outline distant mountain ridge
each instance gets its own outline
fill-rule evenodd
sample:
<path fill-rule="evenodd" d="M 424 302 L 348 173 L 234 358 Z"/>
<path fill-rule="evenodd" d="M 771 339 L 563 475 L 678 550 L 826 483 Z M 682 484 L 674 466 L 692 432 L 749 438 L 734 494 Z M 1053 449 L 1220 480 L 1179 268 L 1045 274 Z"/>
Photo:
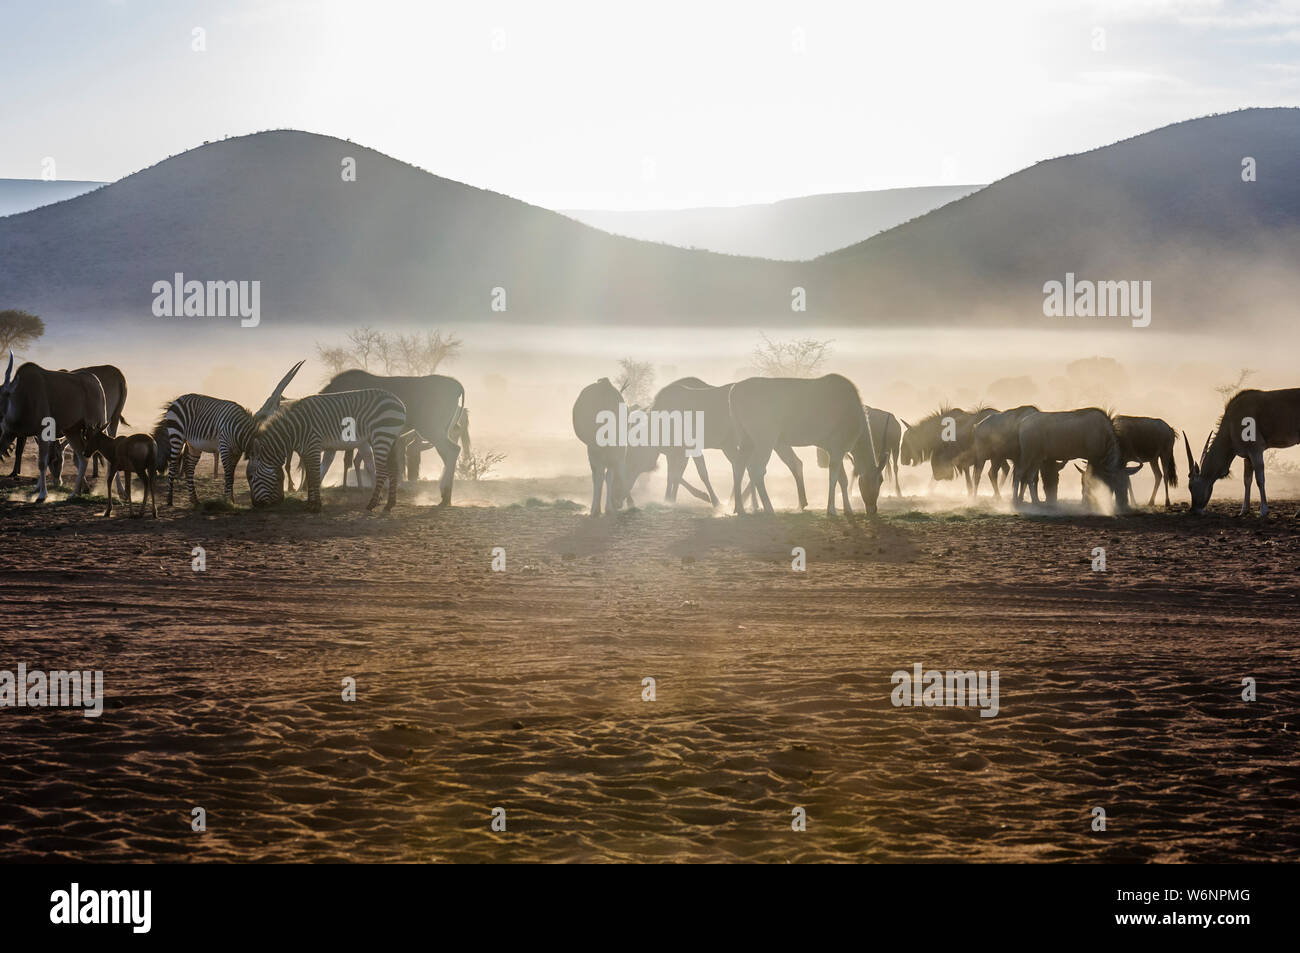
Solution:
<path fill-rule="evenodd" d="M 66 181 L 34 179 L 0 179 L 0 217 L 25 212 L 46 205 L 72 198 L 102 186 L 104 182 L 70 180 Z"/>
<path fill-rule="evenodd" d="M 561 210 L 565 215 L 608 232 L 629 237 L 728 254 L 792 261 L 807 260 L 852 244 L 917 217 L 980 189 L 979 185 L 953 185 L 811 195 L 762 204 L 639 211 Z"/>
<path fill-rule="evenodd" d="M 152 286 L 176 273 L 201 281 L 260 280 L 264 321 L 353 323 L 373 317 L 444 320 L 648 320 L 677 315 L 709 300 L 733 319 L 789 300 L 790 278 L 768 262 L 689 251 L 610 235 L 521 201 L 436 176 L 354 143 L 304 132 L 275 131 L 214 142 L 175 156 L 87 195 L 0 220 L 0 300 L 38 312 L 105 313 L 151 320 Z M 343 180 L 343 160 L 355 160 L 356 181 Z"/>
<path fill-rule="evenodd" d="M 151 320 L 152 286 L 180 271 L 188 280 L 261 280 L 262 323 L 350 326 L 387 319 L 437 322 L 499 320 L 564 324 L 901 325 L 1101 328 L 1096 319 L 1043 317 L 1043 283 L 1066 278 L 1152 281 L 1155 328 L 1194 328 L 1227 320 L 1288 319 L 1300 292 L 1300 109 L 1253 109 L 1178 123 L 1097 150 L 1045 161 L 866 240 L 807 262 L 783 262 L 697 251 L 610 235 L 548 210 L 436 176 L 353 143 L 303 132 L 273 132 L 214 142 L 75 198 L 0 220 L 0 307 L 22 307 L 54 320 L 60 312 Z M 339 170 L 346 158 L 356 159 L 356 182 L 344 182 Z M 1256 180 L 1242 181 L 1242 162 L 1255 162 Z M 802 287 L 808 310 L 791 309 Z"/>
<path fill-rule="evenodd" d="M 825 290 L 824 308 L 839 318 L 869 323 L 978 323 L 1067 325 L 1042 318 L 1043 284 L 1072 274 L 1090 280 L 1152 280 L 1156 314 L 1152 327 L 1193 326 L 1222 319 L 1241 320 L 1295 301 L 1300 280 L 1300 108 L 1249 109 L 1185 121 L 1094 150 L 1041 162 L 909 223 L 817 259 L 808 280 Z M 1254 181 L 1243 181 L 1243 162 L 1253 161 Z"/>

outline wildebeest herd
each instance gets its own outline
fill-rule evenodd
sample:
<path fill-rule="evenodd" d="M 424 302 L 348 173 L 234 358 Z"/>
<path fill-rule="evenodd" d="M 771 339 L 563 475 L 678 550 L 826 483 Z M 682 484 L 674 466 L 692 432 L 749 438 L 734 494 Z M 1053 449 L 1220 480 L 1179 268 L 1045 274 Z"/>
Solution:
<path fill-rule="evenodd" d="M 691 376 L 662 387 L 648 407 L 631 409 L 654 422 L 655 442 L 612 441 L 602 434 L 601 423 L 628 411 L 622 393 L 605 377 L 582 389 L 572 410 L 573 431 L 586 446 L 592 475 L 592 516 L 630 504 L 636 480 L 667 458 L 666 501 L 675 502 L 679 488 L 719 506 L 701 450 L 719 449 L 731 464 L 733 512 L 772 511 L 765 470 L 774 451 L 794 476 L 800 508 L 808 506 L 802 463 L 794 447 L 814 447 L 829 475 L 827 513 L 835 516 L 837 487 L 846 514 L 851 514 L 848 456 L 865 509 L 875 514 L 881 488 L 892 467 L 894 492 L 902 497 L 897 467 L 929 464 L 932 480 L 964 479 L 968 495 L 976 496 L 986 465 L 995 498 L 1010 473 L 1012 503 L 1039 502 L 1039 483 L 1048 502 L 1057 500 L 1060 472 L 1067 462 L 1078 461 L 1083 503 L 1097 507 L 1109 495 L 1118 513 L 1136 505 L 1129 478 L 1148 464 L 1157 480 L 1147 506 L 1178 484 L 1174 429 L 1159 418 L 1115 415 L 1096 408 L 1046 412 L 1028 404 L 1008 410 L 942 408 L 913 424 L 863 403 L 853 382 L 834 373 L 815 379 L 754 377 L 717 387 Z M 60 484 L 65 451 L 72 451 L 76 465 L 75 492 L 86 493 L 103 457 L 108 468 L 108 515 L 112 510 L 113 476 L 131 511 L 131 475 L 139 476 L 156 517 L 155 482 L 166 474 L 170 506 L 177 477 L 183 471 L 191 505 L 199 506 L 193 475 L 201 453 L 213 453 L 224 469 L 224 498 L 233 501 L 236 466 L 243 458 L 253 506 L 273 505 L 293 489 L 291 460 L 298 455 L 310 511 L 321 509 L 320 484 L 337 451 L 345 451 L 344 478 L 355 467 L 359 486 L 363 461 L 373 478 L 372 510 L 387 487 L 386 509 L 392 509 L 403 473 L 417 475 L 420 453 L 435 448 L 443 462 L 439 505 L 450 505 L 457 460 L 470 444 L 464 388 L 456 379 L 440 375 L 395 378 L 352 369 L 338 374 L 317 394 L 289 400 L 283 393 L 304 362 L 291 367 L 255 413 L 234 401 L 191 392 L 167 403 L 151 434 L 119 435 L 128 389 L 123 373 L 111 365 L 51 371 L 28 361 L 16 369 L 11 353 L 0 393 L 0 454 L 15 453 L 11 478 L 19 476 L 25 441 L 36 441 L 38 469 L 35 502 L 47 499 L 47 479 Z M 1202 512 L 1235 457 L 1243 457 L 1246 513 L 1252 477 L 1259 488 L 1262 515 L 1267 515 L 1263 452 L 1300 444 L 1300 389 L 1238 392 L 1195 460 L 1184 432 L 1192 512 Z M 680 438 L 685 415 L 700 422 L 697 443 L 688 447 Z M 688 456 L 693 458 L 703 491 L 684 479 Z"/>
<path fill-rule="evenodd" d="M 1121 514 L 1136 505 L 1130 477 L 1149 464 L 1156 481 L 1147 505 L 1153 505 L 1163 485 L 1166 509 L 1172 505 L 1168 488 L 1178 486 L 1174 428 L 1155 417 L 1117 415 L 1094 407 L 1050 412 L 1028 404 L 1008 410 L 941 408 L 913 425 L 862 402 L 854 384 L 838 374 L 812 379 L 756 377 L 716 387 L 691 376 L 666 385 L 641 412 L 656 420 L 653 433 L 672 433 L 684 414 L 699 414 L 703 421 L 703 447 L 721 450 L 732 466 L 733 512 L 744 515 L 746 498 L 772 512 L 764 476 L 773 451 L 794 475 L 800 508 L 807 506 L 802 464 L 792 448 L 817 447 L 819 462 L 830 470 L 827 513 L 834 516 L 837 485 L 846 513 L 852 513 L 844 457 L 850 457 L 866 512 L 876 513 L 880 488 L 892 463 L 895 495 L 902 496 L 897 467 L 930 464 L 932 480 L 951 480 L 961 473 L 969 495 L 975 497 L 986 464 L 995 497 L 1000 497 L 1004 477 L 1011 473 L 1013 503 L 1022 505 L 1026 491 L 1036 504 L 1040 482 L 1047 502 L 1057 501 L 1060 472 L 1068 461 L 1080 461 L 1082 502 L 1095 508 L 1108 493 Z M 1226 476 L 1233 457 L 1245 459 L 1243 514 L 1249 510 L 1252 477 L 1259 488 L 1261 517 L 1267 515 L 1263 452 L 1300 444 L 1300 389 L 1241 391 L 1230 400 L 1196 461 L 1184 432 L 1192 512 L 1202 512 L 1208 504 L 1214 483 Z M 592 480 L 591 515 L 613 511 L 629 500 L 638 476 L 654 468 L 661 453 L 668 463 L 666 501 L 673 502 L 680 487 L 718 506 L 702 455 L 693 454 L 704 492 L 684 481 L 688 451 L 680 445 L 619 446 L 598 440 L 600 415 L 616 414 L 624 398 L 607 377 L 584 388 L 573 408 L 574 431 L 587 448 Z"/>

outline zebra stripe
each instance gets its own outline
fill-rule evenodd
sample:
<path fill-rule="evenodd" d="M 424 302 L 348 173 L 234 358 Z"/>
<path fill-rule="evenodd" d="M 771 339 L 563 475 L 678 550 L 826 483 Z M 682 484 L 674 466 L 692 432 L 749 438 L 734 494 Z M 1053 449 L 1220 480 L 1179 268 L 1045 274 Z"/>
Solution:
<path fill-rule="evenodd" d="M 199 502 L 193 480 L 194 466 L 200 452 L 210 452 L 220 457 L 224 473 L 226 498 L 233 501 L 235 468 L 240 458 L 250 447 L 255 431 L 254 417 L 246 408 L 232 401 L 191 393 L 177 398 L 169 404 L 155 431 L 155 441 L 167 460 L 169 473 L 168 504 L 172 503 L 174 484 L 178 470 L 184 463 L 186 479 L 192 505 L 197 506 Z"/>
<path fill-rule="evenodd" d="M 297 452 L 305 465 L 309 510 L 320 510 L 320 459 L 322 451 L 354 449 L 369 444 L 373 450 L 376 473 L 374 492 L 366 509 L 374 509 L 386 481 L 388 485 L 388 499 L 385 509 L 391 509 L 396 500 L 397 473 L 389 474 L 389 458 L 395 441 L 406 429 L 406 408 L 401 400 L 385 390 L 368 389 L 307 396 L 282 409 L 258 429 L 249 454 L 247 473 L 253 504 L 259 506 L 283 500 L 283 461 L 290 452 Z"/>

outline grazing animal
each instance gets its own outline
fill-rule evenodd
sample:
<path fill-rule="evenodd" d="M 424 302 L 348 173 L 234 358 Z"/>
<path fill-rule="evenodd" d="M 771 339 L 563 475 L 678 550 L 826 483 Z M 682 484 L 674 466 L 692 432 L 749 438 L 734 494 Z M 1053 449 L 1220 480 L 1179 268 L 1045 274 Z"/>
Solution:
<path fill-rule="evenodd" d="M 84 426 L 69 436 L 69 442 L 76 448 L 80 443 L 82 456 L 101 454 L 106 461 L 107 505 L 103 515 L 111 517 L 113 502 L 113 477 L 120 472 L 125 472 L 125 499 L 129 516 L 143 517 L 147 498 L 152 504 L 153 518 L 157 518 L 155 475 L 161 471 L 158 458 L 158 449 L 154 439 L 145 433 L 125 436 L 113 436 L 107 433 L 107 427 L 93 428 Z M 137 515 L 133 512 L 131 498 L 131 477 L 133 473 L 139 476 L 143 484 L 140 511 Z"/>
<path fill-rule="evenodd" d="M 400 457 L 391 452 L 400 435 L 408 430 L 405 406 L 399 398 L 384 390 L 368 389 L 306 396 L 272 414 L 255 432 L 248 454 L 246 474 L 254 507 L 281 502 L 284 496 L 284 461 L 291 450 L 298 453 L 303 463 L 308 494 L 308 511 L 321 511 L 320 487 L 321 453 L 326 450 L 337 451 L 369 444 L 374 455 L 376 482 L 367 510 L 375 508 L 386 483 L 389 491 L 385 511 L 393 509 L 401 474 Z"/>
<path fill-rule="evenodd" d="M 93 374 L 47 370 L 31 362 L 25 363 L 14 372 L 12 353 L 0 390 L 0 448 L 21 437 L 36 437 L 40 467 L 35 502 L 43 502 L 47 496 L 46 470 L 50 459 L 50 448 L 60 437 L 81 426 L 99 427 L 108 425 L 104 388 Z M 88 461 L 78 453 L 76 487 L 82 487 Z M 48 438 L 47 420 L 53 422 L 53 439 Z"/>
<path fill-rule="evenodd" d="M 649 409 L 653 411 L 692 413 L 697 411 L 703 413 L 703 448 L 721 450 L 733 465 L 740 444 L 731 418 L 729 398 L 732 385 L 711 386 L 699 378 L 687 377 L 673 382 L 659 391 Z M 660 453 L 667 459 L 667 477 L 665 502 L 675 502 L 679 487 L 685 486 L 688 491 L 717 507 L 720 503 L 711 485 L 703 455 L 694 456 L 694 464 L 707 492 L 707 497 L 683 479 L 688 457 L 684 447 L 631 447 L 627 454 L 627 471 L 629 492 L 640 475 L 654 468 Z M 778 446 L 773 449 L 790 470 L 795 480 L 801 510 L 807 506 L 802 462 L 790 446 Z M 753 495 L 752 483 L 746 492 Z"/>
<path fill-rule="evenodd" d="M 106 410 L 108 417 L 108 434 L 115 436 L 121 423 L 125 422 L 122 413 L 127 393 L 127 387 L 124 375 L 118 367 L 111 365 L 99 365 L 75 369 L 69 373 L 91 373 L 99 380 L 105 394 Z M 20 475 L 22 456 L 25 448 L 26 436 L 19 436 L 17 440 L 14 465 L 9 477 L 16 478 Z M 92 478 L 98 478 L 98 457 L 93 459 Z M 89 487 L 78 486 L 76 492 L 82 492 Z"/>
<path fill-rule="evenodd" d="M 864 405 L 873 438 L 873 444 L 880 462 L 884 468 L 881 473 L 887 476 L 889 471 L 887 464 L 892 460 L 896 497 L 902 497 L 898 476 L 898 461 L 902 431 L 901 425 L 894 414 Z M 819 448 L 817 452 L 818 467 L 828 467 L 829 458 L 825 451 Z M 841 471 L 841 480 L 844 481 L 848 478 Z"/>
<path fill-rule="evenodd" d="M 590 515 L 594 517 L 602 514 L 602 487 L 604 491 L 604 513 L 609 514 L 619 509 L 625 497 L 630 499 L 630 484 L 627 474 L 627 447 L 614 445 L 602 445 L 597 442 L 597 434 L 600 427 L 597 416 L 606 411 L 617 415 L 624 397 L 608 378 L 602 378 L 582 389 L 572 409 L 572 421 L 575 434 L 586 446 L 592 479 L 593 493 Z"/>
<path fill-rule="evenodd" d="M 877 454 L 884 454 L 892 467 L 896 497 L 901 498 L 902 494 L 899 482 L 898 468 L 901 450 L 902 427 L 897 417 L 886 411 L 864 405 Z"/>
<path fill-rule="evenodd" d="M 1095 407 L 1062 412 L 1040 412 L 1026 415 L 1019 427 L 1020 454 L 1013 472 L 1013 499 L 1019 504 L 1027 484 L 1034 504 L 1039 502 L 1035 477 L 1042 473 L 1047 483 L 1047 471 L 1058 475 L 1059 467 L 1052 462 L 1083 459 L 1092 465 L 1097 476 L 1114 494 L 1117 510 L 1124 513 L 1128 508 L 1128 479 L 1141 465 L 1128 469 L 1124 465 L 1112 419 L 1106 412 Z"/>
<path fill-rule="evenodd" d="M 968 413 L 958 409 L 951 410 L 942 416 L 952 418 L 951 439 L 944 439 L 948 436 L 946 424 L 940 431 L 940 437 L 931 454 L 932 477 L 936 480 L 953 479 L 958 471 L 964 475 L 968 495 L 975 496 L 975 484 L 972 473 L 975 461 L 974 438 L 973 432 L 976 425 L 999 411 L 993 408 L 981 407 Z"/>
<path fill-rule="evenodd" d="M 942 407 L 913 425 L 903 422 L 907 429 L 900 440 L 900 457 L 902 464 L 910 466 L 930 462 L 932 480 L 951 480 L 960 471 L 965 478 L 968 492 L 973 490 L 967 447 L 969 436 L 960 443 L 943 439 L 950 433 L 948 421 L 951 417 L 953 434 L 972 415 L 959 408 Z M 989 409 L 979 408 L 976 414 Z"/>
<path fill-rule="evenodd" d="M 880 459 L 873 445 L 871 429 L 856 387 L 843 376 L 832 374 L 814 379 L 780 378 L 749 378 L 733 385 L 730 397 L 731 414 L 739 439 L 739 453 L 732 465 L 736 515 L 744 514 L 741 486 L 742 474 L 747 470 L 766 513 L 774 512 L 763 480 L 768 462 L 775 446 L 817 446 L 829 456 L 828 515 L 835 515 L 835 489 L 839 486 L 846 515 L 852 515 L 844 469 L 844 455 L 851 455 L 866 510 L 875 513 L 883 470 L 888 458 Z"/>
<path fill-rule="evenodd" d="M 411 376 L 378 376 L 356 368 L 338 374 L 320 390 L 322 394 L 371 389 L 387 391 L 401 400 L 406 409 L 408 430 L 413 431 L 437 451 L 444 465 L 439 482 L 440 506 L 450 505 L 457 461 L 462 448 L 469 454 L 471 446 L 464 388 L 455 378 L 441 375 Z M 328 450 L 322 461 L 321 480 L 332 462 L 334 453 Z M 404 456 L 413 438 L 403 442 L 401 450 Z M 390 468 L 400 476 L 400 468 Z"/>
<path fill-rule="evenodd" d="M 220 458 L 224 474 L 225 498 L 233 501 L 236 467 L 239 460 L 247 451 L 258 424 L 274 413 L 284 401 L 283 392 L 305 362 L 299 361 L 281 380 L 275 389 L 255 414 L 236 402 L 198 394 L 185 394 L 169 403 L 153 432 L 162 460 L 167 462 L 169 477 L 167 503 L 172 506 L 176 475 L 183 467 L 192 507 L 200 506 L 193 479 L 195 465 L 202 452 L 212 452 Z"/>
<path fill-rule="evenodd" d="M 1005 474 L 1011 470 L 1019 456 L 1019 424 L 1028 414 L 1039 412 L 1037 406 L 1023 405 L 1017 408 L 988 415 L 973 426 L 973 461 L 975 494 L 977 494 L 983 468 L 986 462 L 990 464 L 989 474 L 995 498 L 1000 499 L 1000 484 Z"/>
<path fill-rule="evenodd" d="M 1265 487 L 1264 450 L 1300 445 L 1300 388 L 1265 391 L 1251 389 L 1239 392 L 1230 399 L 1216 428 L 1207 438 L 1199 462 L 1193 460 L 1187 436 L 1183 433 L 1189 468 L 1189 488 L 1191 496 L 1191 513 L 1202 513 L 1209 503 L 1215 482 L 1227 476 L 1233 457 L 1244 458 L 1244 496 L 1240 516 L 1250 511 L 1251 477 L 1255 477 L 1260 497 L 1260 517 L 1267 517 L 1268 509 Z"/>
<path fill-rule="evenodd" d="M 1178 485 L 1174 448 L 1177 434 L 1166 422 L 1158 418 L 1119 415 L 1114 418 L 1115 431 L 1118 438 L 1122 457 L 1125 463 L 1135 462 L 1151 465 L 1155 480 L 1147 506 L 1153 506 L 1158 492 L 1163 483 L 1165 491 L 1166 509 L 1170 509 L 1169 487 Z M 1097 479 L 1091 467 L 1076 466 L 1080 472 L 1083 500 L 1091 505 L 1094 501 L 1094 485 Z M 1129 486 L 1130 502 L 1136 507 L 1137 501 Z"/>

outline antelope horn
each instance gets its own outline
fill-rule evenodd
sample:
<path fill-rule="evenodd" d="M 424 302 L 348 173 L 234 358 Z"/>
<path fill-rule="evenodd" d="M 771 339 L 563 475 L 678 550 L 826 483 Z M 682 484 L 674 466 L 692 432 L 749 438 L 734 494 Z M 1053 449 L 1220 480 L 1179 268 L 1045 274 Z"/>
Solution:
<path fill-rule="evenodd" d="M 913 429 L 913 425 L 907 422 L 905 419 L 899 418 L 907 429 Z"/>
<path fill-rule="evenodd" d="M 1214 434 L 1211 432 L 1207 437 L 1201 455 L 1199 463 L 1203 464 L 1205 462 L 1211 443 Z"/>
<path fill-rule="evenodd" d="M 257 414 L 263 416 L 269 415 L 277 409 L 283 397 L 283 392 L 306 361 L 299 361 L 285 375 Z"/>
<path fill-rule="evenodd" d="M 1079 466 L 1076 461 L 1074 465 L 1077 470 L 1082 474 L 1086 473 L 1086 469 Z"/>
<path fill-rule="evenodd" d="M 14 361 L 14 355 L 11 350 L 8 366 L 5 375 L 3 386 L 7 387 L 11 380 Z"/>
<path fill-rule="evenodd" d="M 1190 443 L 1184 430 L 1183 432 L 1185 448 L 1188 462 L 1189 476 L 1195 476 L 1200 472 L 1196 462 L 1193 458 L 1190 448 Z"/>

